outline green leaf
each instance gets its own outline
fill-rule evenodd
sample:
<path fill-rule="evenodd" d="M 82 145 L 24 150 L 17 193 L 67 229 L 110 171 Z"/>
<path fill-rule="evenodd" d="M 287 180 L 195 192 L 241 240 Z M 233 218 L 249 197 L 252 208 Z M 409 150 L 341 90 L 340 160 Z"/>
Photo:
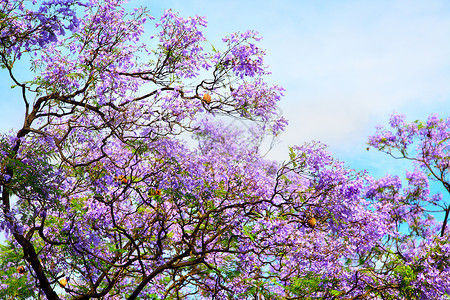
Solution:
<path fill-rule="evenodd" d="M 334 296 L 339 296 L 342 292 L 338 290 L 331 290 L 330 293 L 331 294 Z"/>

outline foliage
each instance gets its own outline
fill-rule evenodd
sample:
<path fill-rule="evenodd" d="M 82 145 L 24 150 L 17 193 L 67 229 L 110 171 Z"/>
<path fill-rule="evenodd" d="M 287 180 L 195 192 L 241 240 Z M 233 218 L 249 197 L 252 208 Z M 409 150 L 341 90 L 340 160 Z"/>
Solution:
<path fill-rule="evenodd" d="M 1 279 L 0 284 L 1 285 L 0 294 L 1 299 L 28 299 L 34 296 L 35 292 L 32 286 L 27 285 L 30 279 L 24 266 L 24 261 L 20 251 L 11 243 L 7 243 L 7 245 L 0 245 L 0 268 L 2 271 L 0 279 Z M 19 268 L 24 268 L 21 274 L 18 272 Z"/>

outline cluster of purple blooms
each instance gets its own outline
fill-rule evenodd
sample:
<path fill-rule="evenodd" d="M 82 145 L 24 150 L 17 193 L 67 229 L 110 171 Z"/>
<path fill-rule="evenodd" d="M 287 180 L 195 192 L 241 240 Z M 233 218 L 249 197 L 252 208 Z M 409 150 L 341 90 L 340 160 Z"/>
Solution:
<path fill-rule="evenodd" d="M 183 18 L 168 9 L 155 25 L 157 46 L 152 48 L 145 44 L 144 25 L 155 19 L 143 8 L 127 13 L 120 0 L 60 0 L 46 1 L 4 0 L 0 5 L 0 63 L 20 90 L 26 110 L 23 129 L 0 137 L 1 230 L 7 234 L 8 245 L 0 253 L 0 265 L 8 276 L 1 275 L 0 296 L 34 299 L 426 299 L 450 299 L 450 278 L 449 207 L 440 194 L 431 194 L 428 180 L 438 181 L 450 193 L 449 169 L 450 121 L 433 114 L 426 122 L 406 122 L 404 116 L 393 115 L 390 122 L 391 130 L 380 127 L 369 140 L 370 146 L 393 156 L 412 160 L 416 169 L 406 173 L 406 187 L 397 175 L 374 179 L 365 172 L 356 172 L 331 156 L 324 145 L 316 142 L 290 148 L 289 161 L 281 163 L 266 160 L 259 149 L 262 137 L 282 132 L 288 121 L 279 116 L 276 107 L 284 88 L 266 83 L 267 69 L 263 62 L 264 51 L 256 46 L 260 38 L 256 32 L 235 33 L 223 39 L 223 50 L 206 51 L 201 27 L 207 26 L 203 17 Z M 23 82 L 15 72 L 14 63 L 29 57 L 34 80 Z M 257 125 L 245 130 L 228 125 L 225 117 L 238 118 Z M 195 139 L 195 146 L 183 139 L 188 135 Z M 18 249 L 23 253 L 16 256 L 9 255 Z"/>

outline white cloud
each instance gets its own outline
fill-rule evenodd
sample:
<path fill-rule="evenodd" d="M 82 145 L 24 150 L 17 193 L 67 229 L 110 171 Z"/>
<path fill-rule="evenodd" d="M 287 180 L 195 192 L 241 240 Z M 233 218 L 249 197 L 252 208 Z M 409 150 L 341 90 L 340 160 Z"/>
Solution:
<path fill-rule="evenodd" d="M 311 140 L 320 140 L 330 145 L 332 151 L 351 158 L 365 150 L 366 136 L 373 133 L 375 124 L 386 124 L 390 114 L 395 111 L 408 113 L 409 119 L 424 118 L 430 113 L 438 111 L 443 114 L 450 110 L 450 23 L 450 3 L 446 1 L 390 1 L 300 1 L 288 0 L 268 1 L 170 0 L 162 3 L 152 11 L 162 11 L 162 5 L 169 7 L 185 16 L 198 14 L 208 17 L 208 27 L 204 35 L 214 43 L 219 43 L 222 36 L 231 32 L 255 29 L 263 35 L 262 46 L 267 49 L 266 61 L 271 67 L 271 81 L 287 88 L 286 95 L 280 107 L 290 122 L 287 132 L 281 136 L 282 143 L 269 155 L 274 158 L 285 157 L 287 146 Z M 151 9 L 154 3 L 149 3 Z"/>
<path fill-rule="evenodd" d="M 368 132 L 373 132 L 374 123 L 384 122 L 393 111 L 406 111 L 413 116 L 423 117 L 426 110 L 430 114 L 438 105 L 450 108 L 450 98 L 450 55 L 450 12 L 442 13 L 442 7 L 434 6 L 426 7 L 418 2 L 399 2 L 394 2 L 365 5 L 347 4 L 333 10 L 322 10 L 314 8 L 314 19 L 300 16 L 296 23 L 297 27 L 283 28 L 283 36 L 269 32 L 269 41 L 265 41 L 269 48 L 270 60 L 276 80 L 287 87 L 285 103 L 281 105 L 291 124 L 286 135 L 286 141 L 298 143 L 310 139 L 321 140 L 331 145 L 335 149 L 345 149 L 360 143 Z M 421 110 L 415 111 L 415 106 Z"/>

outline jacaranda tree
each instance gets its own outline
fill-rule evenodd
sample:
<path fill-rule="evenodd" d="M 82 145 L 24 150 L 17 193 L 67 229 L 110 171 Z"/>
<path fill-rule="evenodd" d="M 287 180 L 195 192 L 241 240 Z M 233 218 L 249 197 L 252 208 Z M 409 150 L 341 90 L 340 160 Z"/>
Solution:
<path fill-rule="evenodd" d="M 377 202 L 388 212 L 394 234 L 385 239 L 372 255 L 379 255 L 379 261 L 376 267 L 379 271 L 372 275 L 377 285 L 382 280 L 383 284 L 377 288 L 390 290 L 396 295 L 395 289 L 399 289 L 398 295 L 406 299 L 450 299 L 450 232 L 448 224 L 450 210 L 448 198 L 450 191 L 450 118 L 444 119 L 435 114 L 430 115 L 427 122 L 415 121 L 407 124 L 404 115 L 394 114 L 390 120 L 391 131 L 379 126 L 376 135 L 369 137 L 369 145 L 398 159 L 407 159 L 413 163 L 414 170 L 406 172 L 407 185 L 402 190 L 402 182 L 398 176 L 387 176 L 379 180 L 372 181 L 366 197 Z M 440 188 L 441 193 L 431 194 L 429 184 L 429 179 L 433 182 L 435 187 Z"/>
<path fill-rule="evenodd" d="M 330 155 L 319 142 L 289 148 L 289 160 L 281 164 L 264 159 L 259 148 L 262 137 L 279 134 L 287 123 L 275 108 L 284 89 L 266 82 L 268 71 L 263 62 L 264 51 L 256 46 L 260 38 L 256 32 L 233 33 L 223 39 L 223 45 L 209 45 L 200 30 L 207 25 L 203 17 L 184 18 L 168 9 L 155 25 L 151 35 L 144 33 L 144 22 L 155 22 L 145 7 L 127 13 L 120 0 L 52 0 L 45 1 L 5 0 L 0 3 L 0 55 L 2 68 L 9 76 L 23 103 L 25 112 L 22 129 L 1 136 L 0 177 L 2 209 L 0 227 L 9 242 L 0 248 L 0 297 L 15 299 L 393 299 L 445 299 L 449 286 L 447 207 L 443 206 L 446 221 L 437 223 L 427 211 L 427 205 L 442 206 L 442 199 L 428 194 L 427 176 L 440 180 L 446 187 L 448 121 L 437 120 L 409 125 L 394 123 L 399 132 L 380 131 L 370 142 L 373 146 L 390 153 L 396 148 L 407 158 L 407 146 L 418 140 L 425 149 L 413 158 L 421 169 L 408 173 L 409 185 L 403 190 L 397 176 L 376 180 L 350 169 Z M 245 120 L 245 129 L 229 126 L 230 118 Z M 194 137 L 194 144 L 185 140 Z"/>

